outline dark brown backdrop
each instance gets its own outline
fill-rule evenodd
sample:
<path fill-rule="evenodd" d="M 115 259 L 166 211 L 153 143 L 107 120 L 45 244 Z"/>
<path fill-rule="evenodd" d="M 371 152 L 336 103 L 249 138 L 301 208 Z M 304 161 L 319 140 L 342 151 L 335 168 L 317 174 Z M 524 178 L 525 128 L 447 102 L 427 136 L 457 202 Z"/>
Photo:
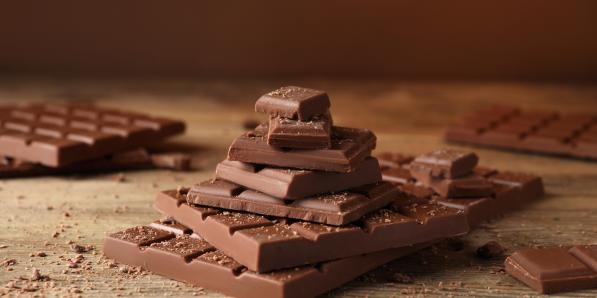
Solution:
<path fill-rule="evenodd" d="M 486 0 L 420 1 L 370 0 L 288 1 L 158 0 L 135 1 L 129 0 L 56 1 L 4 1 L 0 8 L 0 73 L 91 75 L 149 75 L 254 76 L 294 75 L 325 76 L 330 75 L 349 76 L 390 75 L 410 79 L 520 79 L 591 80 L 597 78 L 597 1 L 587 0 Z"/>

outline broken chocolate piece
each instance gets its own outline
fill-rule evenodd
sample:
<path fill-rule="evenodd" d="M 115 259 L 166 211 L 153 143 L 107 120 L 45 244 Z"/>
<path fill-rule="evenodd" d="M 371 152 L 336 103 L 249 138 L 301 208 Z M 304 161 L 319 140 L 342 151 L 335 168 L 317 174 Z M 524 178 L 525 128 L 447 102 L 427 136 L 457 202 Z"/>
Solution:
<path fill-rule="evenodd" d="M 328 111 L 326 114 L 312 117 L 311 121 L 303 121 L 280 117 L 271 117 L 269 121 L 269 128 L 267 142 L 269 145 L 281 148 L 306 149 L 326 149 L 331 147 L 331 137 L 332 121 L 331 116 Z"/>
<path fill-rule="evenodd" d="M 330 101 L 327 94 L 323 91 L 293 86 L 286 86 L 268 93 L 260 97 L 256 102 L 255 107 L 255 111 L 265 113 L 271 116 L 280 116 L 286 118 L 294 119 L 302 121 L 309 121 L 313 116 L 325 114 L 330 107 Z"/>

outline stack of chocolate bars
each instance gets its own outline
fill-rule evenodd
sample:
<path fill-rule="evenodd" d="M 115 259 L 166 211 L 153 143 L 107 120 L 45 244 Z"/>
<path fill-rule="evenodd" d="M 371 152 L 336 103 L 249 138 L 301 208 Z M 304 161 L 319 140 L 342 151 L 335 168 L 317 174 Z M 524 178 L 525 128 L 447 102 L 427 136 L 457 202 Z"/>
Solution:
<path fill-rule="evenodd" d="M 102 108 L 87 104 L 45 104 L 43 105 L 11 106 L 0 107 L 0 178 L 17 177 L 50 174 L 159 167 L 185 169 L 189 168 L 190 158 L 185 156 L 173 154 L 150 154 L 144 147 L 161 143 L 165 138 L 185 132 L 185 125 L 182 121 L 155 117 L 130 111 Z"/>
<path fill-rule="evenodd" d="M 307 297 L 321 294 L 389 261 L 421 249 L 443 239 L 468 233 L 472 220 L 490 219 L 508 210 L 505 206 L 512 200 L 524 201 L 541 195 L 543 189 L 540 178 L 534 176 L 503 173 L 475 168 L 476 164 L 463 162 L 461 154 L 445 153 L 438 163 L 444 166 L 443 176 L 432 173 L 433 178 L 464 179 L 479 175 L 492 186 L 492 193 L 466 199 L 484 207 L 485 202 L 505 207 L 493 214 L 482 214 L 469 205 L 461 206 L 420 183 L 410 176 L 409 164 L 412 159 L 398 154 L 383 155 L 382 164 L 370 154 L 376 145 L 376 136 L 370 130 L 333 126 L 329 98 L 325 92 L 299 87 L 283 87 L 261 97 L 256 104 L 256 111 L 269 114 L 269 122 L 239 136 L 229 148 L 228 158 L 217 166 L 215 179 L 186 188 L 160 192 L 155 199 L 154 208 L 169 217 L 145 226 L 139 226 L 109 235 L 105 240 L 104 251 L 105 255 L 122 263 L 142 267 L 152 272 L 237 297 Z M 467 171 L 460 167 L 464 163 Z"/>

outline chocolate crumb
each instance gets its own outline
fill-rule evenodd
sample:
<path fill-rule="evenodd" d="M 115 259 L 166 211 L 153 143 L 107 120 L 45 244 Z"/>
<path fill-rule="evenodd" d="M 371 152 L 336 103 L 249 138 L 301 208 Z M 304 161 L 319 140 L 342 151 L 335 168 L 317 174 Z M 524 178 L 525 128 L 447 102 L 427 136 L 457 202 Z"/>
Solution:
<path fill-rule="evenodd" d="M 126 177 L 125 177 L 124 173 L 116 173 L 118 174 L 113 175 L 112 179 L 117 182 L 124 182 L 126 181 Z"/>
<path fill-rule="evenodd" d="M 40 251 L 33 253 L 30 254 L 30 257 L 45 257 L 48 255 L 44 252 Z"/>
<path fill-rule="evenodd" d="M 6 259 L 0 262 L 0 267 L 7 267 L 16 265 L 17 263 L 16 259 Z"/>
<path fill-rule="evenodd" d="M 477 257 L 485 259 L 489 259 L 498 257 L 502 256 L 505 250 L 498 242 L 494 241 L 489 241 L 484 245 L 480 247 L 476 250 L 476 253 Z"/>
<path fill-rule="evenodd" d="M 85 246 L 77 244 L 72 244 L 71 246 L 71 250 L 77 253 L 85 253 L 90 251 L 94 249 L 94 246 L 90 245 L 85 245 Z"/>
<path fill-rule="evenodd" d="M 42 275 L 38 269 L 37 268 L 33 268 L 31 277 L 28 279 L 31 281 L 45 281 L 50 280 L 49 276 L 45 275 Z"/>

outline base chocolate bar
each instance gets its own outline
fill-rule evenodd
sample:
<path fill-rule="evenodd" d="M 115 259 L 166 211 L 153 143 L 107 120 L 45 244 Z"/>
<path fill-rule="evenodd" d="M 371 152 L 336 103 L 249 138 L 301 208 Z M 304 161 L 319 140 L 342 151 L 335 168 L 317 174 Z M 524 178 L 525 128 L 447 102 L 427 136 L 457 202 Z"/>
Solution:
<path fill-rule="evenodd" d="M 496 218 L 509 211 L 515 210 L 524 204 L 544 195 L 544 187 L 540 177 L 525 173 L 507 172 L 500 172 L 496 170 L 480 167 L 474 168 L 474 174 L 485 178 L 494 185 L 493 195 L 474 198 L 449 198 L 438 195 L 431 189 L 420 184 L 410 175 L 410 171 L 406 170 L 409 166 L 410 159 L 399 155 L 397 159 L 388 154 L 383 154 L 378 156 L 380 163 L 386 165 L 381 167 L 383 180 L 395 183 L 405 192 L 417 197 L 429 199 L 443 205 L 463 210 L 466 214 L 471 227 L 475 227 L 484 221 Z"/>
<path fill-rule="evenodd" d="M 325 224 L 338 226 L 347 224 L 359 219 L 365 215 L 381 208 L 395 201 L 401 195 L 397 187 L 387 182 L 382 182 L 367 185 L 340 192 L 321 194 L 297 200 L 281 200 L 231 182 L 220 180 L 210 180 L 190 187 L 186 199 L 189 204 L 239 211 L 243 211 L 263 215 L 281 217 Z"/>
<path fill-rule="evenodd" d="M 278 149 L 267 144 L 267 138 L 268 126 L 262 124 L 253 131 L 247 132 L 235 139 L 229 149 L 228 160 L 259 164 L 265 164 L 273 166 L 337 172 L 349 172 L 354 171 L 358 164 L 368 157 L 376 145 L 376 136 L 370 131 L 366 129 L 359 129 L 334 126 L 332 130 L 331 149 Z"/>
<path fill-rule="evenodd" d="M 412 253 L 429 245 L 423 244 L 335 260 L 316 264 L 264 273 L 257 273 L 243 266 L 183 226 L 170 223 L 156 222 L 151 225 L 135 227 L 109 235 L 104 240 L 104 255 L 121 263 L 133 266 L 139 266 L 151 272 L 173 279 L 185 282 L 236 297 L 290 298 L 295 297 L 313 297 L 335 288 L 369 271 L 390 261 Z"/>
<path fill-rule="evenodd" d="M 328 113 L 314 117 L 309 121 L 303 121 L 280 117 L 270 117 L 269 124 L 267 143 L 272 146 L 281 148 L 304 149 L 326 149 L 331 147 L 331 139 L 332 119 L 328 111 Z"/>
<path fill-rule="evenodd" d="M 14 159 L 6 157 L 0 157 L 0 179 L 5 178 L 11 178 L 50 175 L 90 173 L 96 173 L 110 171 L 119 171 L 143 169 L 157 168 L 181 171 L 189 170 L 191 166 L 191 156 L 179 153 L 149 153 L 144 148 L 130 151 L 119 153 L 88 161 L 77 162 L 69 165 L 57 168 L 47 167 L 36 163 Z"/>
<path fill-rule="evenodd" d="M 261 96 L 256 102 L 255 107 L 255 111 L 267 114 L 271 116 L 276 116 L 303 121 L 310 121 L 313 116 L 325 114 L 329 109 L 331 104 L 327 93 L 323 91 L 300 87 L 292 86 L 285 86 Z"/>
<path fill-rule="evenodd" d="M 34 105 L 23 107 L 5 107 L 0 115 L 0 155 L 39 163 L 51 167 L 59 167 L 80 161 L 89 160 L 116 153 L 160 142 L 164 138 L 184 132 L 186 126 L 182 121 L 154 117 L 133 112 L 102 108 L 89 105 L 59 104 L 61 105 Z"/>
<path fill-rule="evenodd" d="M 597 245 L 581 245 L 569 247 L 531 248 L 517 251 L 507 258 L 505 262 L 505 266 L 506 272 L 535 290 L 543 294 L 547 294 L 568 291 L 597 288 Z"/>
<path fill-rule="evenodd" d="M 425 202 L 409 196 L 399 199 L 390 207 L 378 210 L 364 217 L 353 224 L 338 227 L 321 224 L 268 217 L 189 204 L 186 202 L 187 188 L 176 191 L 165 191 L 158 194 L 154 204 L 155 209 L 190 228 L 213 245 L 251 270 L 259 272 L 263 272 L 363 254 L 398 247 L 408 246 L 464 234 L 468 231 L 468 223 L 462 211 L 433 203 Z"/>
<path fill-rule="evenodd" d="M 556 112 L 534 111 L 522 111 L 518 109 L 509 107 L 489 107 L 465 116 L 460 122 L 447 129 L 445 136 L 446 140 L 506 149 L 518 150 L 536 153 L 550 154 L 592 159 L 597 159 L 597 115 L 580 114 L 572 115 L 560 114 Z"/>
<path fill-rule="evenodd" d="M 356 166 L 355 170 L 347 173 L 329 172 L 307 170 L 287 169 L 257 165 L 235 161 L 226 160 L 219 163 L 216 169 L 216 178 L 232 182 L 277 198 L 291 200 L 300 199 L 322 193 L 335 192 L 357 187 L 368 184 L 372 184 L 381 181 L 382 177 L 377 159 L 369 157 Z"/>

